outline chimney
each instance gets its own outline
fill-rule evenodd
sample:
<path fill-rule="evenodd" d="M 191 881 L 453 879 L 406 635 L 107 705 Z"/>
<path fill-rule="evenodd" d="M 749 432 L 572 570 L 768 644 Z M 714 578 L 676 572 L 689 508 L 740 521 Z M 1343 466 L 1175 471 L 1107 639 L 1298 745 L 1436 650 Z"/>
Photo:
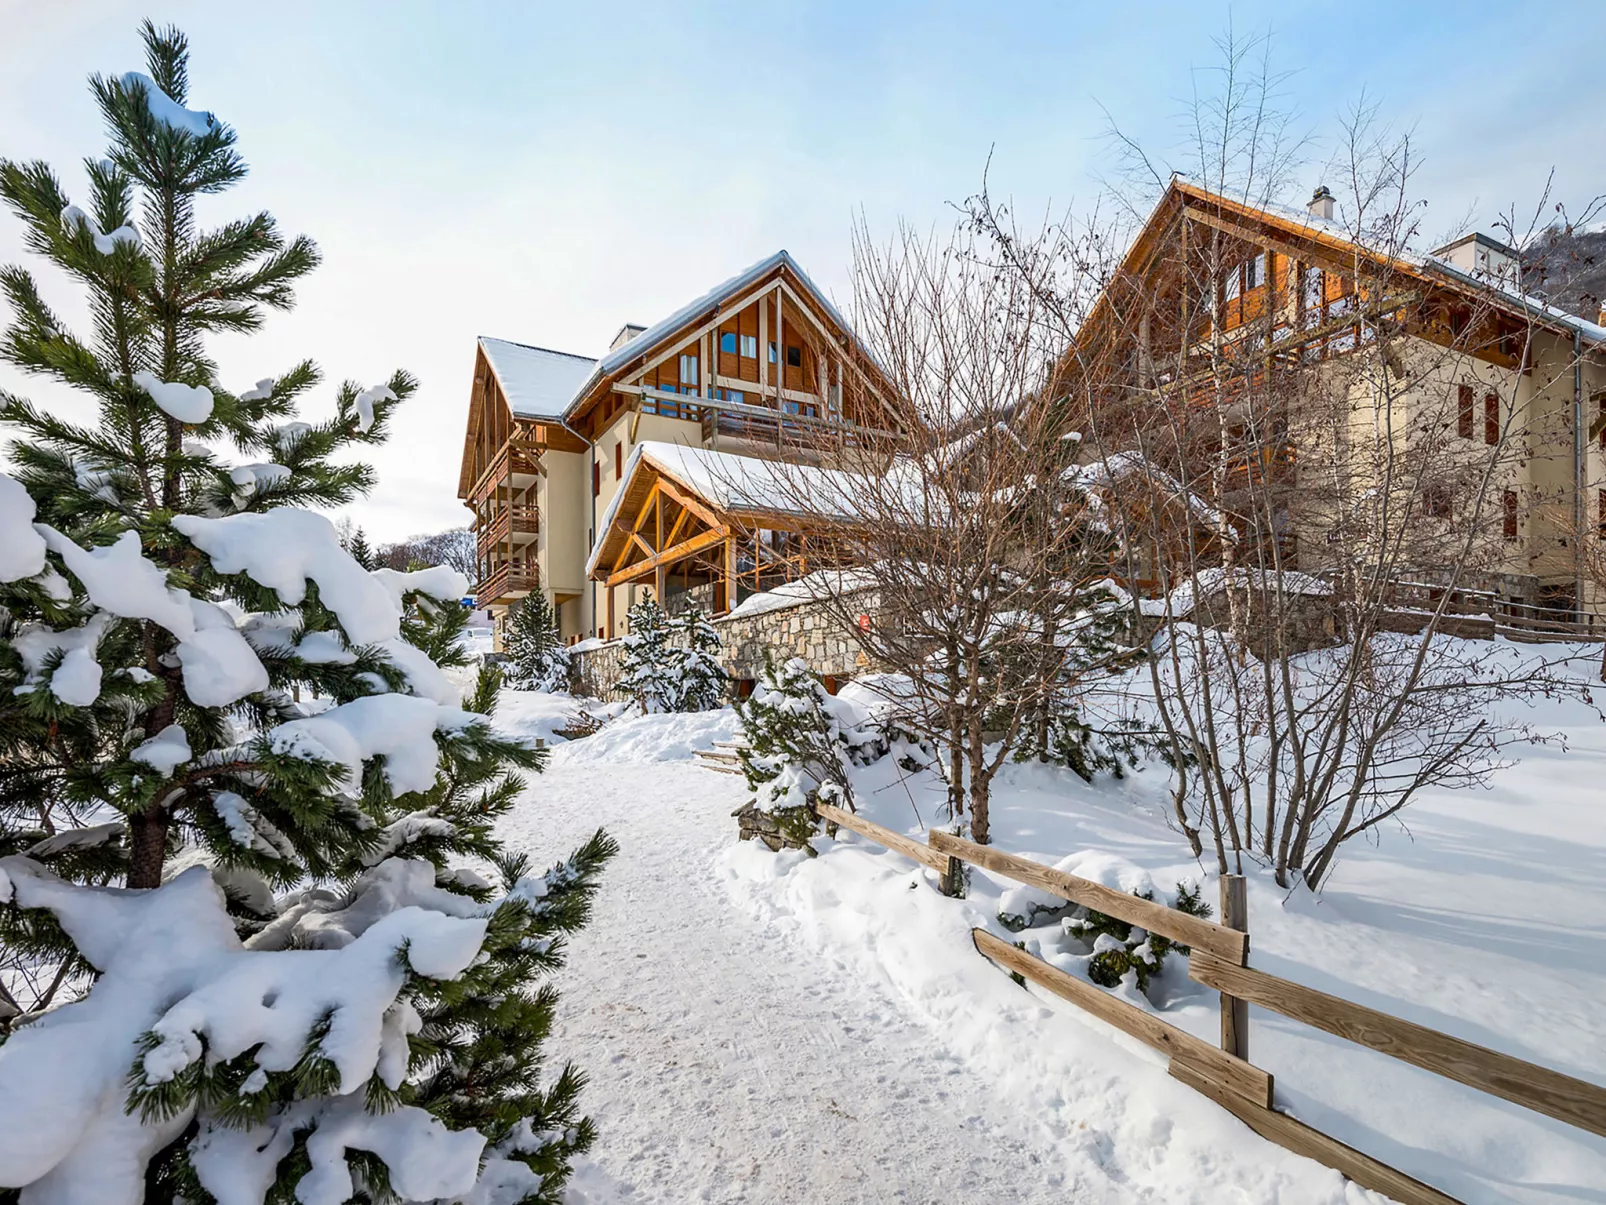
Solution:
<path fill-rule="evenodd" d="M 1308 212 L 1312 215 L 1321 219 L 1329 221 L 1333 220 L 1335 202 L 1332 194 L 1325 185 L 1321 185 L 1316 190 L 1307 206 Z"/>

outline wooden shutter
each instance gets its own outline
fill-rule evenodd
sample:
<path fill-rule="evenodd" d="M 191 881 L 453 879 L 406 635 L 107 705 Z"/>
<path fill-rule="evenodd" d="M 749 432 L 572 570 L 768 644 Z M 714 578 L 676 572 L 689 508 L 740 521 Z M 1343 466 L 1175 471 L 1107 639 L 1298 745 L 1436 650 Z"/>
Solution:
<path fill-rule="evenodd" d="M 1475 405 L 1473 387 L 1469 384 L 1461 384 L 1458 389 L 1458 433 L 1461 438 L 1473 439 Z"/>
<path fill-rule="evenodd" d="M 1499 398 L 1497 394 L 1487 394 L 1484 400 L 1484 440 L 1487 445 L 1498 445 L 1500 438 L 1500 429 Z"/>

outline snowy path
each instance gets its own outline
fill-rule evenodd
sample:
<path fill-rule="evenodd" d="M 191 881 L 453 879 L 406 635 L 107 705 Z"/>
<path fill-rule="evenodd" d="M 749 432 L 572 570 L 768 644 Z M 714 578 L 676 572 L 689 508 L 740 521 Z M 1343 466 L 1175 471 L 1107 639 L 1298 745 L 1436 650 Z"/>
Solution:
<path fill-rule="evenodd" d="M 1147 1199 L 1067 1181 L 1035 1155 L 1042 1143 L 1029 1126 L 1011 1124 L 1015 1111 L 937 1050 L 927 1027 L 906 1017 L 880 986 L 850 974 L 735 910 L 713 869 L 717 853 L 732 841 L 740 781 L 681 764 L 601 765 L 569 761 L 561 750 L 506 827 L 511 838 L 541 859 L 556 858 L 602 824 L 623 850 L 607 871 L 592 924 L 574 939 L 554 1049 L 577 1061 L 593 1078 L 584 1100 L 602 1135 L 579 1185 L 602 1200 L 653 1202 L 1064 1201 L 1093 1202 Z"/>

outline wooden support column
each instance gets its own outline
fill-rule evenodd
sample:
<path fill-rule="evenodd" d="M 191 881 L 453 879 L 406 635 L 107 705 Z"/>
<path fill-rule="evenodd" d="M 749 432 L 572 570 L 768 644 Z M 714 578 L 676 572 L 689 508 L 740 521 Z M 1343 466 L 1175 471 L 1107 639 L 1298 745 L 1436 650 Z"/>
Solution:
<path fill-rule="evenodd" d="M 1222 992 L 1220 1003 L 1220 1019 L 1221 1047 L 1223 1051 L 1247 1062 L 1249 1057 L 1249 1026 L 1247 1001 Z M 1238 931 L 1247 932 L 1247 906 L 1246 879 L 1240 875 L 1222 875 L 1220 881 L 1221 925 Z"/>
<path fill-rule="evenodd" d="M 733 534 L 726 538 L 722 545 L 721 561 L 723 570 L 725 597 L 724 608 L 727 612 L 734 609 L 737 604 L 735 557 L 735 535 Z"/>
<path fill-rule="evenodd" d="M 616 633 L 615 628 L 615 607 L 614 598 L 615 588 L 610 585 L 605 585 L 606 603 L 606 635 L 607 639 L 613 639 Z"/>
<path fill-rule="evenodd" d="M 768 310 L 761 297 L 757 303 L 758 319 L 758 362 L 759 398 L 765 397 L 768 387 Z"/>

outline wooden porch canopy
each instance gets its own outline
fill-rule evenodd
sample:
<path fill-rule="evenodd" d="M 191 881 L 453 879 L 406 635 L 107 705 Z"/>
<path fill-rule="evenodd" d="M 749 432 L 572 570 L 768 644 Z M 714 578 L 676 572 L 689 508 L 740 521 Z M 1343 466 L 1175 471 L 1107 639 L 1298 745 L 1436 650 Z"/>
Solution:
<path fill-rule="evenodd" d="M 840 519 L 764 504 L 749 498 L 734 502 L 726 489 L 712 488 L 673 456 L 654 454 L 655 445 L 638 446 L 618 494 L 605 515 L 598 545 L 591 559 L 590 578 L 609 586 L 610 607 L 613 586 L 650 582 L 660 603 L 677 590 L 704 589 L 711 612 L 723 614 L 749 595 L 792 580 L 835 561 L 824 533 L 841 525 Z M 820 472 L 704 450 L 664 449 L 724 465 L 732 472 L 749 467 L 763 473 Z"/>

